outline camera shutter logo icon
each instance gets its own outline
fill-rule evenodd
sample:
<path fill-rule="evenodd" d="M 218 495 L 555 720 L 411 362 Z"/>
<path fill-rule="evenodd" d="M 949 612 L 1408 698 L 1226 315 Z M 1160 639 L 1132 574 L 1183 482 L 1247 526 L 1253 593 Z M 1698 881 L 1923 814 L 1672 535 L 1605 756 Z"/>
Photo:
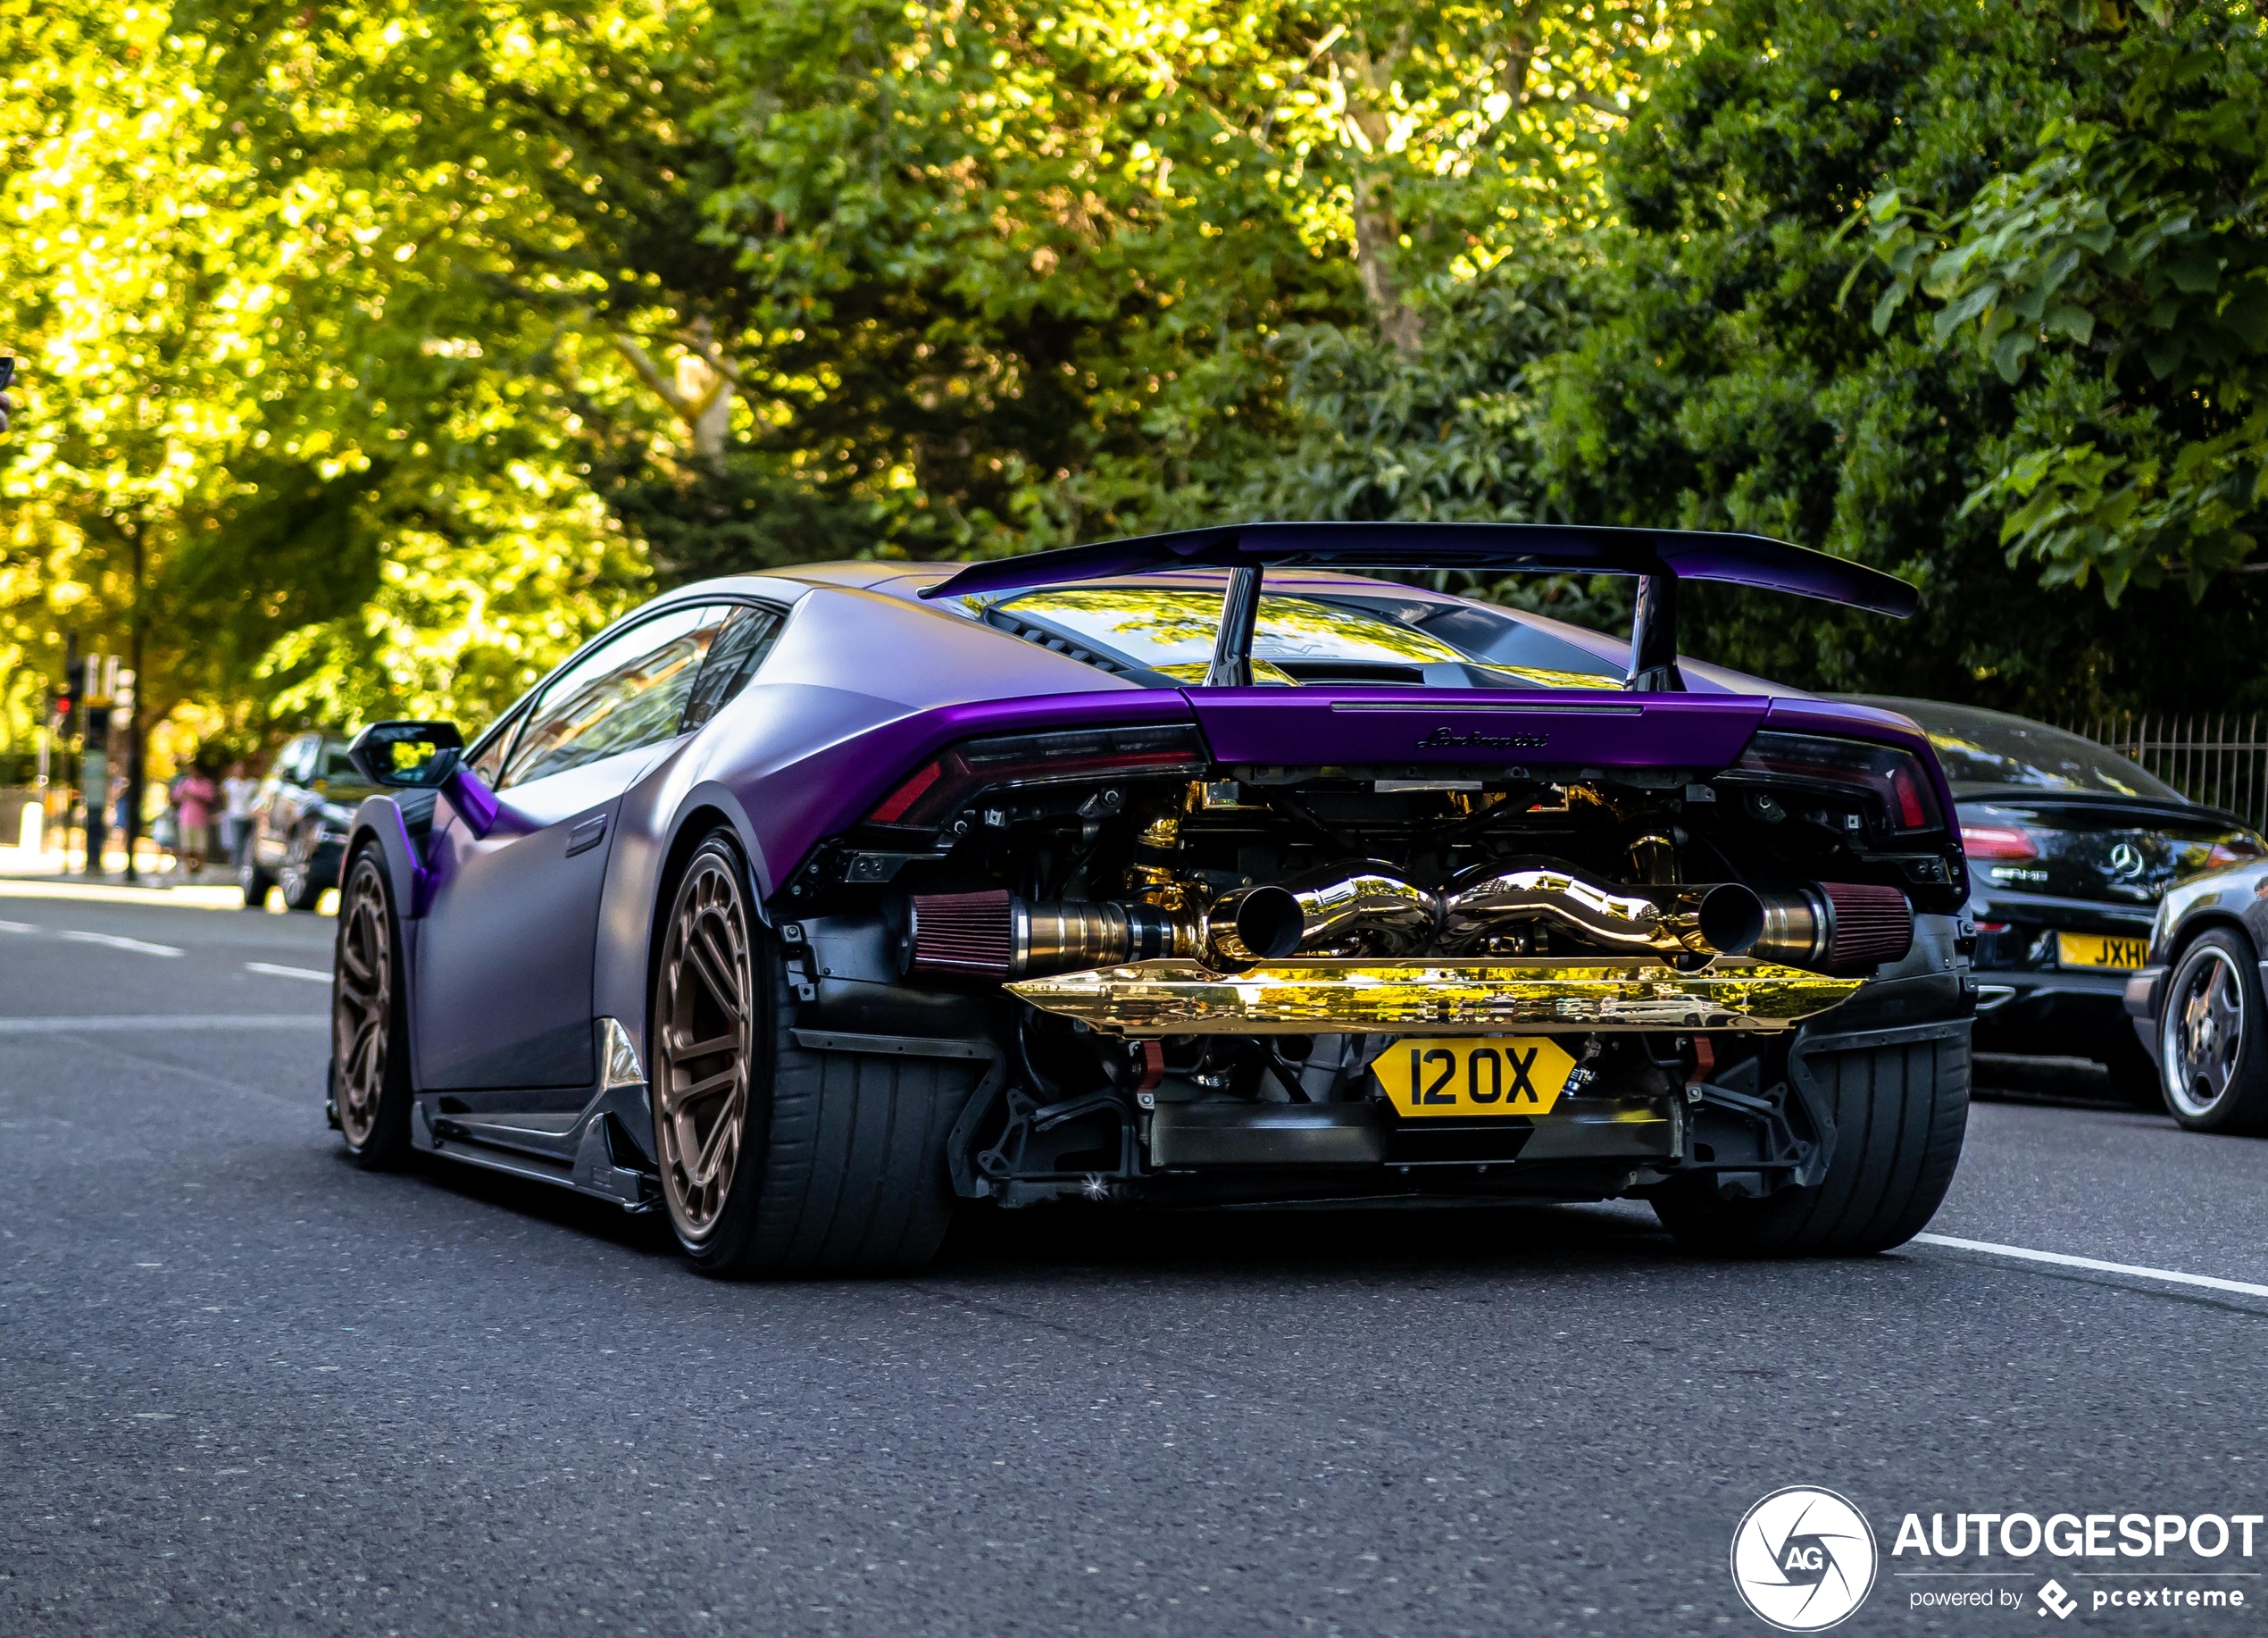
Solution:
<path fill-rule="evenodd" d="M 1879 1567 L 1878 1547 L 1870 1525 L 1853 1504 L 1836 1492 L 1814 1487 L 1792 1486 L 1772 1492 L 1755 1503 L 1740 1520 L 1734 1535 L 1730 1565 L 1736 1587 L 1752 1612 L 1772 1625 L 1787 1632 L 1818 1632 L 1838 1625 L 1857 1610 L 1872 1589 Z"/>

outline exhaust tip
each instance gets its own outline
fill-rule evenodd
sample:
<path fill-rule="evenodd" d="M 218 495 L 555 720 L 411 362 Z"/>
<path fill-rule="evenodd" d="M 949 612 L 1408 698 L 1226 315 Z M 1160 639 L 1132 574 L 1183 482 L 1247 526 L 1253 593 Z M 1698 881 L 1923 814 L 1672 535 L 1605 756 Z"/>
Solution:
<path fill-rule="evenodd" d="M 1234 920 L 1235 934 L 1247 950 L 1258 959 L 1280 959 L 1296 954 L 1305 935 L 1305 915 L 1296 895 L 1279 886 L 1264 885 L 1247 890 L 1238 905 Z"/>
<path fill-rule="evenodd" d="M 1697 928 L 1705 942 L 1719 954 L 1740 956 L 1753 948 L 1764 935 L 1765 921 L 1764 902 L 1753 890 L 1736 882 L 1715 885 L 1703 895 L 1697 911 Z"/>

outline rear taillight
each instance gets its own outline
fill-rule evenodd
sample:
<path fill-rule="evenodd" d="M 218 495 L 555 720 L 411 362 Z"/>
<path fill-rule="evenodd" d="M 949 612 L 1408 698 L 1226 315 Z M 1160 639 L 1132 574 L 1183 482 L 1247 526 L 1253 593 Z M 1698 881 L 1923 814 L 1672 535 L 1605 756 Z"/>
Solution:
<path fill-rule="evenodd" d="M 1973 825 L 1964 825 L 1960 831 L 1964 851 L 1972 860 L 2027 861 L 2039 857 L 2039 849 L 2030 832 L 2019 827 Z"/>
<path fill-rule="evenodd" d="M 960 742 L 915 769 L 868 813 L 869 823 L 932 829 L 984 790 L 1105 779 L 1202 772 L 1206 765 L 1204 746 L 1195 728 L 1188 723 L 998 736 Z"/>
<path fill-rule="evenodd" d="M 1888 830 L 1895 835 L 1942 830 L 1944 820 L 1924 764 L 1911 751 L 1855 740 L 1773 731 L 1758 731 L 1732 772 L 1837 787 L 1870 797 Z"/>

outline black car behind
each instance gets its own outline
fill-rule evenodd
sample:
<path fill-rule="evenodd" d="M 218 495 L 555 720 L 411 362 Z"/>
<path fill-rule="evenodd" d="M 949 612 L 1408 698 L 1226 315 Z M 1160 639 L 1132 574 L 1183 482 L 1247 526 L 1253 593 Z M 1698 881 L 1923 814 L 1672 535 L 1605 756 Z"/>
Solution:
<path fill-rule="evenodd" d="M 1980 1051 L 2094 1058 L 2106 1065 L 2122 1092 L 2143 1104 L 2159 1101 L 2156 1070 L 2137 1040 L 2122 1004 L 2126 975 L 2145 964 L 2155 907 L 2169 888 L 2203 872 L 2268 854 L 2268 845 L 2236 815 L 2193 803 L 2138 765 L 2080 736 L 2007 714 L 1916 699 L 1846 696 L 1912 717 L 1930 735 L 1952 785 L 1971 870 L 1980 1000 L 1974 1043 Z"/>
<path fill-rule="evenodd" d="M 280 889 L 285 905 L 292 910 L 315 910 L 323 890 L 338 886 L 341 850 L 355 808 L 374 789 L 346 758 L 347 740 L 311 731 L 296 737 L 281 748 L 255 798 L 238 873 L 247 907 L 262 908 L 271 888 Z"/>

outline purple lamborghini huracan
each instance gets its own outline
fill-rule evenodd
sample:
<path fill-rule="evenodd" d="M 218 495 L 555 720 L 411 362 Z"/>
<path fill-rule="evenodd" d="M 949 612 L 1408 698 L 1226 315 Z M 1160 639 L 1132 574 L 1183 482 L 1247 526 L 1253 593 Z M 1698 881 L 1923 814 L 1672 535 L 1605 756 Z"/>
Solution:
<path fill-rule="evenodd" d="M 1922 732 L 1891 712 L 1805 698 L 1677 655 L 1679 581 L 1724 581 L 1905 616 L 1916 600 L 1903 581 L 1758 537 L 1549 526 L 1257 522 L 953 567 L 863 561 L 714 581 L 669 593 L 608 629 L 469 743 L 446 723 L 381 723 L 352 752 L 379 787 L 352 823 L 338 915 L 329 1113 L 357 1161 L 376 1167 L 436 1154 L 666 1214 L 694 1263 L 722 1275 L 880 1273 L 921 1266 L 960 1208 L 1076 1201 L 1150 1208 L 1646 1199 L 1680 1241 L 1724 1252 L 1864 1254 L 1906 1241 L 1943 1198 L 1964 1141 L 1973 998 L 1964 858 L 1945 778 Z M 1413 584 L 1446 572 L 1634 574 L 1637 613 L 1627 641 Z"/>

